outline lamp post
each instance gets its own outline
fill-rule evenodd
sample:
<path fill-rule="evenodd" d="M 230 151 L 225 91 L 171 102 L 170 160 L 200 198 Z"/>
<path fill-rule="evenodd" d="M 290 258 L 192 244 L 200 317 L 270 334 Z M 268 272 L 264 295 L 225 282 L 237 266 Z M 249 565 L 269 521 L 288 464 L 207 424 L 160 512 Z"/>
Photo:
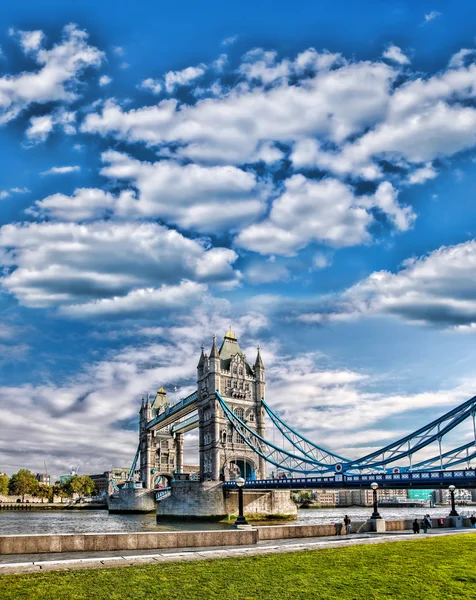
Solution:
<path fill-rule="evenodd" d="M 371 519 L 380 519 L 381 517 L 378 511 L 378 504 L 377 493 L 378 483 L 374 482 L 373 481 L 370 485 L 370 486 L 373 492 L 373 512 L 371 516 Z"/>
<path fill-rule="evenodd" d="M 450 485 L 449 487 L 451 502 L 451 511 L 449 515 L 450 516 L 459 516 L 457 510 L 456 512 L 455 503 L 455 495 L 454 495 L 456 487 L 454 485 Z"/>
<path fill-rule="evenodd" d="M 235 481 L 238 488 L 238 516 L 235 522 L 234 526 L 243 525 L 249 525 L 244 516 L 243 495 L 243 488 L 246 482 L 242 477 L 238 477 Z"/>

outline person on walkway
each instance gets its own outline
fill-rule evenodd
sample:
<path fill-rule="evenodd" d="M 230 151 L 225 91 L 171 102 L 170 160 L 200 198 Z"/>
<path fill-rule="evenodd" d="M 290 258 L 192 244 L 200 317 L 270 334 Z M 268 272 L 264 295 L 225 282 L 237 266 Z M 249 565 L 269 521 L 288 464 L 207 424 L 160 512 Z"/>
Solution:
<path fill-rule="evenodd" d="M 473 512 L 473 514 L 470 517 L 471 528 L 475 528 L 476 530 L 476 517 Z"/>
<path fill-rule="evenodd" d="M 416 534 L 420 533 L 420 523 L 419 525 L 418 519 L 415 519 L 413 523 L 413 533 Z"/>
<path fill-rule="evenodd" d="M 351 520 L 349 516 L 347 515 L 345 515 L 344 520 L 344 522 L 346 534 L 347 535 L 351 533 Z"/>
<path fill-rule="evenodd" d="M 430 529 L 432 528 L 432 524 L 430 515 L 428 513 L 424 518 L 424 522 L 426 526 L 426 529 Z M 426 534 L 426 531 L 425 532 Z"/>
<path fill-rule="evenodd" d="M 426 534 L 427 534 L 428 528 L 428 523 L 425 515 L 421 523 L 421 528 L 423 529 L 423 533 Z"/>

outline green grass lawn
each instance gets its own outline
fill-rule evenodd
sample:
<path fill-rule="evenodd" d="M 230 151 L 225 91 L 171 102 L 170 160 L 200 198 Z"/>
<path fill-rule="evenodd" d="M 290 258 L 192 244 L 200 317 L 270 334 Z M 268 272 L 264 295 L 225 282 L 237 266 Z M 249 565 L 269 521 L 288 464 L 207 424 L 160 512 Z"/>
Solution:
<path fill-rule="evenodd" d="M 180 563 L 173 563 L 128 567 L 0 576 L 0 599 L 68 600 L 163 599 L 277 600 L 346 599 L 408 599 L 413 600 L 476 599 L 476 535 L 459 535 L 422 539 L 417 541 L 357 546 L 271 555 Z"/>

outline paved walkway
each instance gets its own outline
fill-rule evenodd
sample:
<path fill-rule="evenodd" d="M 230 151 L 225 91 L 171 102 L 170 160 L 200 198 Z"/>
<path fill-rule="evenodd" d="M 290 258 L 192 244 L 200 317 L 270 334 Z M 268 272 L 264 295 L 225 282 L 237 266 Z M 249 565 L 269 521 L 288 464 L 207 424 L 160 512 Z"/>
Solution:
<path fill-rule="evenodd" d="M 321 537 L 263 541 L 256 545 L 248 546 L 193 548 L 176 549 L 146 550 L 96 552 L 81 552 L 17 555 L 0 555 L 0 574 L 38 572 L 119 566 L 127 566 L 168 562 L 185 561 L 279 553 L 340 547 L 344 546 L 415 540 L 430 537 L 476 533 L 475 529 L 446 529 L 444 530 L 432 530 L 427 534 L 414 534 L 410 531 L 356 534 L 338 537 Z"/>

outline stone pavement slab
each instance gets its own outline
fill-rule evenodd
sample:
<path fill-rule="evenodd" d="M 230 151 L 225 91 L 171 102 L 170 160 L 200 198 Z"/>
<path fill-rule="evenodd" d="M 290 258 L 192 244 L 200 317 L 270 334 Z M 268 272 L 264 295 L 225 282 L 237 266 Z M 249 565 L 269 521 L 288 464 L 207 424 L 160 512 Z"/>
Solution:
<path fill-rule="evenodd" d="M 410 531 L 389 532 L 382 534 L 375 533 L 353 534 L 349 536 L 289 539 L 265 541 L 253 546 L 215 547 L 180 549 L 161 550 L 153 553 L 148 550 L 143 551 L 75 552 L 39 555 L 0 555 L 0 575 L 16 573 L 43 572 L 57 570 L 70 570 L 151 564 L 166 562 L 177 562 L 257 555 L 341 547 L 348 545 L 356 545 L 415 540 L 428 537 L 466 534 L 471 533 L 476 534 L 476 530 L 466 529 L 447 529 L 445 530 L 433 530 L 426 534 L 415 535 Z"/>

